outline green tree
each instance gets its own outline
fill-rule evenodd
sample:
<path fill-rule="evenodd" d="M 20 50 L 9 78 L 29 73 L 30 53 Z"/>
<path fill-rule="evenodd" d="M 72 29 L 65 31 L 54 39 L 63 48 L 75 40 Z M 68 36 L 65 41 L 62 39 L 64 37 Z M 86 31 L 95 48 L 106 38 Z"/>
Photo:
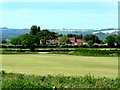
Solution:
<path fill-rule="evenodd" d="M 37 38 L 38 36 L 41 40 L 42 39 L 47 36 L 50 32 L 49 30 L 45 29 L 46 30 L 42 30 L 42 31 L 37 33 Z"/>
<path fill-rule="evenodd" d="M 38 32 L 36 36 L 39 37 L 40 41 L 41 39 L 42 44 L 46 44 L 46 40 L 54 39 L 58 37 L 59 36 L 58 33 L 52 32 L 51 32 L 47 29 L 45 29 L 41 31 L 39 32 Z"/>
<path fill-rule="evenodd" d="M 67 34 L 68 37 L 73 37 L 77 39 L 82 39 L 83 37 L 83 35 L 81 34 L 78 35 L 74 34 Z"/>
<path fill-rule="evenodd" d="M 33 41 L 34 45 L 38 46 L 39 44 L 40 46 L 40 39 L 36 36 L 31 36 L 33 37 Z"/>
<path fill-rule="evenodd" d="M 45 45 L 46 43 L 46 38 L 42 38 L 44 39 L 41 39 L 42 45 Z"/>
<path fill-rule="evenodd" d="M 61 44 L 65 44 L 69 42 L 69 38 L 65 35 L 62 36 L 58 38 L 60 43 Z"/>
<path fill-rule="evenodd" d="M 36 36 L 41 40 L 42 44 L 46 44 L 46 40 L 52 37 L 49 36 L 50 32 L 48 29 L 44 29 L 46 30 L 43 30 L 37 33 Z"/>
<path fill-rule="evenodd" d="M 86 42 L 90 40 L 91 40 L 95 43 L 100 43 L 101 42 L 97 36 L 92 34 L 87 34 L 89 35 L 85 35 L 83 38 Z"/>
<path fill-rule="evenodd" d="M 39 45 L 40 43 L 40 41 L 38 37 L 28 34 L 25 34 L 20 36 L 21 41 L 21 45 L 25 46 L 30 47 L 31 51 L 34 51 L 35 46 Z"/>
<path fill-rule="evenodd" d="M 11 39 L 11 44 L 16 45 L 14 46 L 21 44 L 21 39 L 18 37 L 14 38 Z"/>
<path fill-rule="evenodd" d="M 38 32 L 42 31 L 41 30 L 39 25 L 38 28 Z"/>
<path fill-rule="evenodd" d="M 106 43 L 107 43 L 109 47 L 113 47 L 115 45 L 115 41 L 116 41 L 114 36 L 107 36 L 106 39 Z"/>
<path fill-rule="evenodd" d="M 83 35 L 81 34 L 79 35 L 80 39 L 83 39 Z"/>
<path fill-rule="evenodd" d="M 116 43 L 119 48 L 120 44 L 120 35 L 115 35 L 114 38 L 115 36 Z"/>
<path fill-rule="evenodd" d="M 89 47 L 93 46 L 94 42 L 92 40 L 88 40 L 87 42 L 89 46 Z"/>
<path fill-rule="evenodd" d="M 31 35 L 35 35 L 39 32 L 41 31 L 39 26 L 37 27 L 36 25 L 32 25 L 30 29 L 30 33 Z"/>
<path fill-rule="evenodd" d="M 0 38 L 0 43 L 4 44 L 7 43 L 6 38 Z"/>

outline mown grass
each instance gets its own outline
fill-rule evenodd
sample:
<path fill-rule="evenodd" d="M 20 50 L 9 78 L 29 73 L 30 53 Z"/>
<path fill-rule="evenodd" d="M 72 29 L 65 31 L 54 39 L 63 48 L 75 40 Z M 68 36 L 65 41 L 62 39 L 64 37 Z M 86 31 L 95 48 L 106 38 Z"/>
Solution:
<path fill-rule="evenodd" d="M 25 88 L 49 88 L 49 90 L 57 90 L 57 88 L 62 88 L 60 89 L 65 88 L 101 88 L 105 90 L 112 90 L 112 88 L 120 88 L 120 78 L 117 78 L 117 77 L 113 79 L 105 77 L 97 77 L 97 78 L 91 75 L 77 76 L 72 76 L 56 75 L 52 76 L 50 75 L 44 76 L 28 75 L 21 74 L 15 73 L 7 73 L 3 72 L 2 75 L 2 88 L 21 88 L 23 90 Z"/>
<path fill-rule="evenodd" d="M 113 78 L 118 76 L 118 57 L 97 57 L 79 56 L 68 55 L 52 54 L 16 54 L 8 55 L 3 54 L 5 55 L 1 55 L 2 59 L 2 69 L 7 71 L 10 72 L 14 72 L 28 74 L 49 75 L 48 74 L 54 75 L 61 74 L 68 76 L 78 76 L 88 74 L 90 73 L 96 77 L 98 76 L 102 77 L 106 76 L 107 77 Z"/>

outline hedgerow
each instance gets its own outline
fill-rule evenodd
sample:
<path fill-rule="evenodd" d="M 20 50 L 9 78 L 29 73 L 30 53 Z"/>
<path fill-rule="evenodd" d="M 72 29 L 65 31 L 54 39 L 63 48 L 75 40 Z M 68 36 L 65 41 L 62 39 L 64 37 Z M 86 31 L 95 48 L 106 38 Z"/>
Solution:
<path fill-rule="evenodd" d="M 117 50 L 105 50 L 91 49 L 86 49 L 78 48 L 76 49 L 75 49 L 73 54 L 76 55 L 89 56 L 119 56 L 119 53 L 120 51 L 116 49 Z"/>
<path fill-rule="evenodd" d="M 15 73 L 7 73 L 3 72 L 2 75 L 2 87 L 3 89 L 8 88 L 12 90 L 12 88 L 23 88 L 21 89 L 30 88 L 39 88 L 53 90 L 57 90 L 57 88 L 104 88 L 104 90 L 111 90 L 111 88 L 120 88 L 120 78 L 116 77 L 116 78 L 98 77 L 94 77 L 94 76 L 89 74 L 84 76 L 72 76 L 56 75 L 57 76 L 52 75 L 42 76 L 31 75 L 27 75 Z"/>

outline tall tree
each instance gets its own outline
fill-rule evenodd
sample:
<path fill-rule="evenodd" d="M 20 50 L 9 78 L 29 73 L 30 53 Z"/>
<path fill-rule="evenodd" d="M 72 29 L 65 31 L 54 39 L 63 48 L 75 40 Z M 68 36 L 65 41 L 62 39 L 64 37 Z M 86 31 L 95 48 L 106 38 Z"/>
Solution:
<path fill-rule="evenodd" d="M 65 35 L 62 36 L 58 38 L 60 43 L 61 44 L 65 44 L 69 42 L 69 38 Z"/>
<path fill-rule="evenodd" d="M 39 26 L 37 27 L 36 25 L 32 25 L 30 29 L 30 33 L 31 35 L 35 35 L 39 32 L 41 31 Z"/>
<path fill-rule="evenodd" d="M 117 46 L 120 46 L 120 35 L 118 35 L 114 38 L 116 39 Z"/>
<path fill-rule="evenodd" d="M 92 40 L 88 40 L 87 42 L 89 46 L 89 47 L 93 46 L 94 42 Z"/>
<path fill-rule="evenodd" d="M 36 36 L 41 40 L 42 44 L 45 44 L 46 40 L 51 38 L 52 36 L 50 35 L 54 35 L 49 33 L 51 33 L 48 29 L 44 29 L 46 30 L 43 30 L 37 33 Z"/>
<path fill-rule="evenodd" d="M 87 34 L 89 35 L 85 35 L 83 38 L 86 42 L 90 40 L 91 40 L 95 43 L 100 43 L 101 42 L 97 36 L 92 34 Z"/>
<path fill-rule="evenodd" d="M 120 34 L 116 35 L 111 35 L 115 38 L 115 42 L 118 47 L 120 46 Z"/>
<path fill-rule="evenodd" d="M 115 41 L 116 41 L 114 37 L 115 36 L 107 36 L 106 39 L 106 43 L 107 43 L 109 47 L 113 47 L 115 45 Z"/>
<path fill-rule="evenodd" d="M 79 35 L 80 39 L 83 39 L 83 35 L 81 34 Z"/>
<path fill-rule="evenodd" d="M 76 35 L 78 34 L 67 34 L 68 37 L 73 37 L 77 39 L 82 39 L 83 37 L 83 35 L 82 34 Z"/>
<path fill-rule="evenodd" d="M 40 30 L 40 26 L 38 26 L 38 32 L 42 31 Z"/>
<path fill-rule="evenodd" d="M 17 45 L 21 44 L 21 41 L 19 37 L 15 37 L 17 38 L 12 38 L 11 41 L 12 44 L 16 46 Z"/>
<path fill-rule="evenodd" d="M 30 47 L 31 51 L 34 51 L 35 46 L 40 44 L 40 42 L 39 38 L 33 35 L 29 34 L 25 34 L 20 36 L 21 41 L 21 45 L 23 45 L 29 47 Z"/>

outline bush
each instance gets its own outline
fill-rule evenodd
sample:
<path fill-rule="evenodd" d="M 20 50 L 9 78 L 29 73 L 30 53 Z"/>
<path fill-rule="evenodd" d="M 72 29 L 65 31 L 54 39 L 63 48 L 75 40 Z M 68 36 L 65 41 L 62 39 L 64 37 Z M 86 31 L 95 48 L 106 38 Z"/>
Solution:
<path fill-rule="evenodd" d="M 89 74 L 84 76 L 67 76 L 61 75 L 51 76 L 53 75 L 43 76 L 27 75 L 20 74 L 14 73 L 5 73 L 7 74 L 3 74 L 2 78 L 3 78 L 2 84 L 2 88 L 5 88 L 13 90 L 11 89 L 14 88 L 19 88 L 23 89 L 28 88 L 40 88 L 45 89 L 54 90 L 58 88 L 104 88 L 105 90 L 107 89 L 116 88 L 120 88 L 120 85 L 118 84 L 120 80 L 120 78 L 118 78 L 118 77 L 114 79 L 110 78 L 112 79 L 105 77 L 95 77 Z"/>
<path fill-rule="evenodd" d="M 73 54 L 76 55 L 90 56 L 118 56 L 119 54 L 119 50 L 104 50 L 92 49 L 93 48 L 89 49 L 78 48 L 77 50 L 76 48 Z"/>
<path fill-rule="evenodd" d="M 88 48 L 88 45 L 84 44 L 86 45 L 80 45 L 81 48 Z"/>

